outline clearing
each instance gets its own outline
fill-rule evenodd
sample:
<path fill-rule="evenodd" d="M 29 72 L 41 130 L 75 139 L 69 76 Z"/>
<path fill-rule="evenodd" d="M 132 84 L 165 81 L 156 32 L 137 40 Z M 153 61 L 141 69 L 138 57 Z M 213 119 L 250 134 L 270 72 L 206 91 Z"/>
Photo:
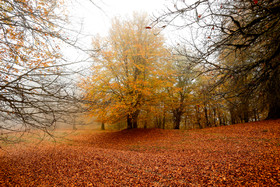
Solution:
<path fill-rule="evenodd" d="M 63 138 L 58 138 L 55 144 L 51 139 L 38 143 L 32 143 L 38 141 L 35 135 L 30 135 L 25 142 L 14 145 L 4 145 L 0 153 L 0 186 L 130 186 L 199 186 L 203 185 L 226 186 L 275 186 L 280 185 L 280 120 L 265 121 L 196 130 L 173 130 L 151 129 L 140 129 L 117 131 L 94 131 L 78 130 Z M 68 131 L 57 131 L 56 134 L 62 136 L 68 133 Z"/>

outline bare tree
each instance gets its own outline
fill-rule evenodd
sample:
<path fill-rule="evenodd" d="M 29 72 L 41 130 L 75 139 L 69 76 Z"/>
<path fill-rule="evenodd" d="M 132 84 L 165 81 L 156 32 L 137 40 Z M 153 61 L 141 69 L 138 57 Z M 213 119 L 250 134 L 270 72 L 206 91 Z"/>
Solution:
<path fill-rule="evenodd" d="M 77 99 L 72 87 L 71 80 L 65 77 L 70 74 L 66 72 L 66 62 L 64 62 L 60 48 L 62 44 L 67 44 L 75 47 L 75 37 L 73 40 L 69 39 L 70 35 L 66 33 L 67 16 L 64 13 L 62 1 L 52 0 L 47 1 L 41 0 L 26 1 L 24 0 L 4 0 L 0 2 L 0 134 L 0 141 L 9 141 L 8 134 L 12 132 L 21 132 L 28 131 L 33 128 L 42 130 L 46 132 L 55 127 L 56 122 L 62 119 L 63 113 L 76 111 L 77 107 Z"/>
<path fill-rule="evenodd" d="M 221 94 L 226 98 L 233 95 L 228 92 L 233 92 L 244 100 L 252 99 L 252 97 L 256 96 L 264 99 L 264 107 L 267 111 L 267 119 L 280 118 L 280 69 L 279 65 L 280 51 L 280 2 L 276 0 L 261 1 L 255 0 L 223 0 L 219 1 L 213 0 L 197 0 L 191 4 L 187 1 L 174 1 L 174 4 L 163 14 L 155 20 L 155 24 L 159 25 L 164 28 L 167 26 L 174 26 L 190 33 L 191 37 L 183 36 L 183 41 L 191 45 L 192 50 L 197 51 L 196 56 L 192 57 L 194 63 L 200 63 L 204 68 L 204 72 L 215 72 L 220 78 L 215 81 L 215 86 L 219 86 L 232 79 L 243 82 L 237 86 L 233 86 L 230 90 Z M 181 54 L 186 56 L 189 54 Z M 245 120 L 248 121 L 247 116 Z"/>

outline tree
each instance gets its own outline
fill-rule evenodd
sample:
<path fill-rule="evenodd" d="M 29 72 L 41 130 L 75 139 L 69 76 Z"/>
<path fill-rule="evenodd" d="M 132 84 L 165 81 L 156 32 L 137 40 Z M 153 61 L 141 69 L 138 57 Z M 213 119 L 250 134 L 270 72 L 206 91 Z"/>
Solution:
<path fill-rule="evenodd" d="M 235 1 L 231 0 L 213 1 L 215 0 L 198 0 L 191 4 L 186 1 L 176 1 L 173 6 L 161 16 L 156 19 L 154 23 L 163 24 L 163 27 L 172 23 L 181 28 L 190 29 L 191 37 L 189 38 L 185 37 L 185 40 L 192 44 L 192 49 L 198 53 L 193 58 L 195 63 L 199 63 L 205 66 L 205 72 L 214 71 L 221 75 L 219 81 L 215 81 L 214 86 L 219 86 L 230 80 L 234 77 L 239 80 L 243 80 L 235 90 L 230 90 L 243 98 L 244 105 L 250 96 L 255 95 L 262 96 L 265 100 L 267 111 L 267 119 L 280 118 L 280 69 L 279 65 L 280 45 L 280 34 L 279 30 L 280 26 L 280 2 L 277 0 L 264 1 L 246 0 L 239 0 Z M 230 55 L 238 57 L 239 61 L 233 60 L 230 63 L 226 57 Z M 226 92 L 221 93 L 226 99 L 233 95 Z M 175 22 L 174 20 L 182 18 L 181 22 Z"/>
<path fill-rule="evenodd" d="M 0 140 L 8 141 L 9 140 L 7 135 L 11 132 L 22 132 L 27 131 L 33 128 L 42 130 L 46 132 L 51 128 L 55 127 L 56 122 L 60 120 L 63 114 L 75 109 L 72 91 L 69 87 L 69 84 L 63 76 L 66 75 L 62 61 L 62 55 L 60 49 L 61 43 L 66 43 L 70 45 L 74 45 L 66 34 L 64 29 L 67 22 L 67 18 L 63 11 L 63 1 L 51 0 L 47 1 L 43 0 L 35 0 L 31 1 L 21 0 L 4 0 L 0 2 L 0 102 L 0 131 L 1 133 Z"/>
<path fill-rule="evenodd" d="M 194 74 L 192 65 L 188 63 L 188 59 L 181 57 L 183 56 L 178 56 L 175 54 L 173 54 L 171 66 L 172 67 L 168 70 L 172 72 L 172 73 L 168 78 L 168 80 L 172 82 L 172 86 L 166 88 L 168 97 L 164 100 L 168 100 L 170 101 L 166 101 L 169 109 L 170 109 L 173 115 L 174 129 L 180 129 L 180 126 L 182 118 L 186 111 L 186 107 L 191 104 L 192 104 L 192 95 L 190 94 L 193 88 L 191 87 L 193 86 L 192 81 L 194 80 L 195 74 Z"/>
<path fill-rule="evenodd" d="M 140 14 L 134 13 L 132 18 L 127 20 L 123 20 L 116 18 L 112 21 L 112 26 L 108 37 L 103 38 L 97 37 L 93 40 L 93 46 L 96 53 L 93 54 L 94 63 L 92 66 L 92 74 L 89 78 L 84 80 L 81 86 L 85 91 L 85 99 L 89 108 L 90 113 L 97 116 L 99 120 L 112 123 L 121 121 L 125 119 L 127 123 L 127 128 L 138 128 L 138 118 L 142 108 L 156 99 L 155 91 L 158 89 L 163 81 L 158 78 L 161 71 L 158 64 L 165 60 L 166 52 L 163 43 L 164 41 L 162 35 L 155 35 L 156 30 L 151 30 L 145 29 L 149 22 L 148 17 L 144 14 Z"/>

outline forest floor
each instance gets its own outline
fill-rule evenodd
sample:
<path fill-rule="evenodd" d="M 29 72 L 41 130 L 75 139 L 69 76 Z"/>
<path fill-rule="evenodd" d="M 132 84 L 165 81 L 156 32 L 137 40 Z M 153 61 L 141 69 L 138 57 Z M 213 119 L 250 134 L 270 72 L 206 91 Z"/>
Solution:
<path fill-rule="evenodd" d="M 94 131 L 78 130 L 62 138 L 58 138 L 55 144 L 50 138 L 38 144 L 33 143 L 37 136 L 31 135 L 22 143 L 14 145 L 4 145 L 0 151 L 0 186 L 276 186 L 280 185 L 280 120 L 265 121 L 196 130 L 173 130 L 151 129 L 140 129 L 117 131 Z M 68 131 L 58 131 L 57 135 L 65 136 Z"/>

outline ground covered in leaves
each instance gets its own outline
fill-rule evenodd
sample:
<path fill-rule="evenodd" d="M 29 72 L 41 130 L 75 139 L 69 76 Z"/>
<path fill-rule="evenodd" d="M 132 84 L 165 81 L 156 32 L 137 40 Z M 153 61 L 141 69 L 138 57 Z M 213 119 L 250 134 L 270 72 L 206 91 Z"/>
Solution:
<path fill-rule="evenodd" d="M 198 130 L 189 130 L 181 131 L 177 130 L 145 129 L 127 130 L 115 132 L 89 131 L 79 130 L 54 143 L 47 141 L 37 144 L 27 142 L 11 146 L 5 146 L 0 152 L 0 186 L 120 186 L 236 186 L 275 186 L 280 185 L 280 119 L 268 121 L 258 122 Z"/>

